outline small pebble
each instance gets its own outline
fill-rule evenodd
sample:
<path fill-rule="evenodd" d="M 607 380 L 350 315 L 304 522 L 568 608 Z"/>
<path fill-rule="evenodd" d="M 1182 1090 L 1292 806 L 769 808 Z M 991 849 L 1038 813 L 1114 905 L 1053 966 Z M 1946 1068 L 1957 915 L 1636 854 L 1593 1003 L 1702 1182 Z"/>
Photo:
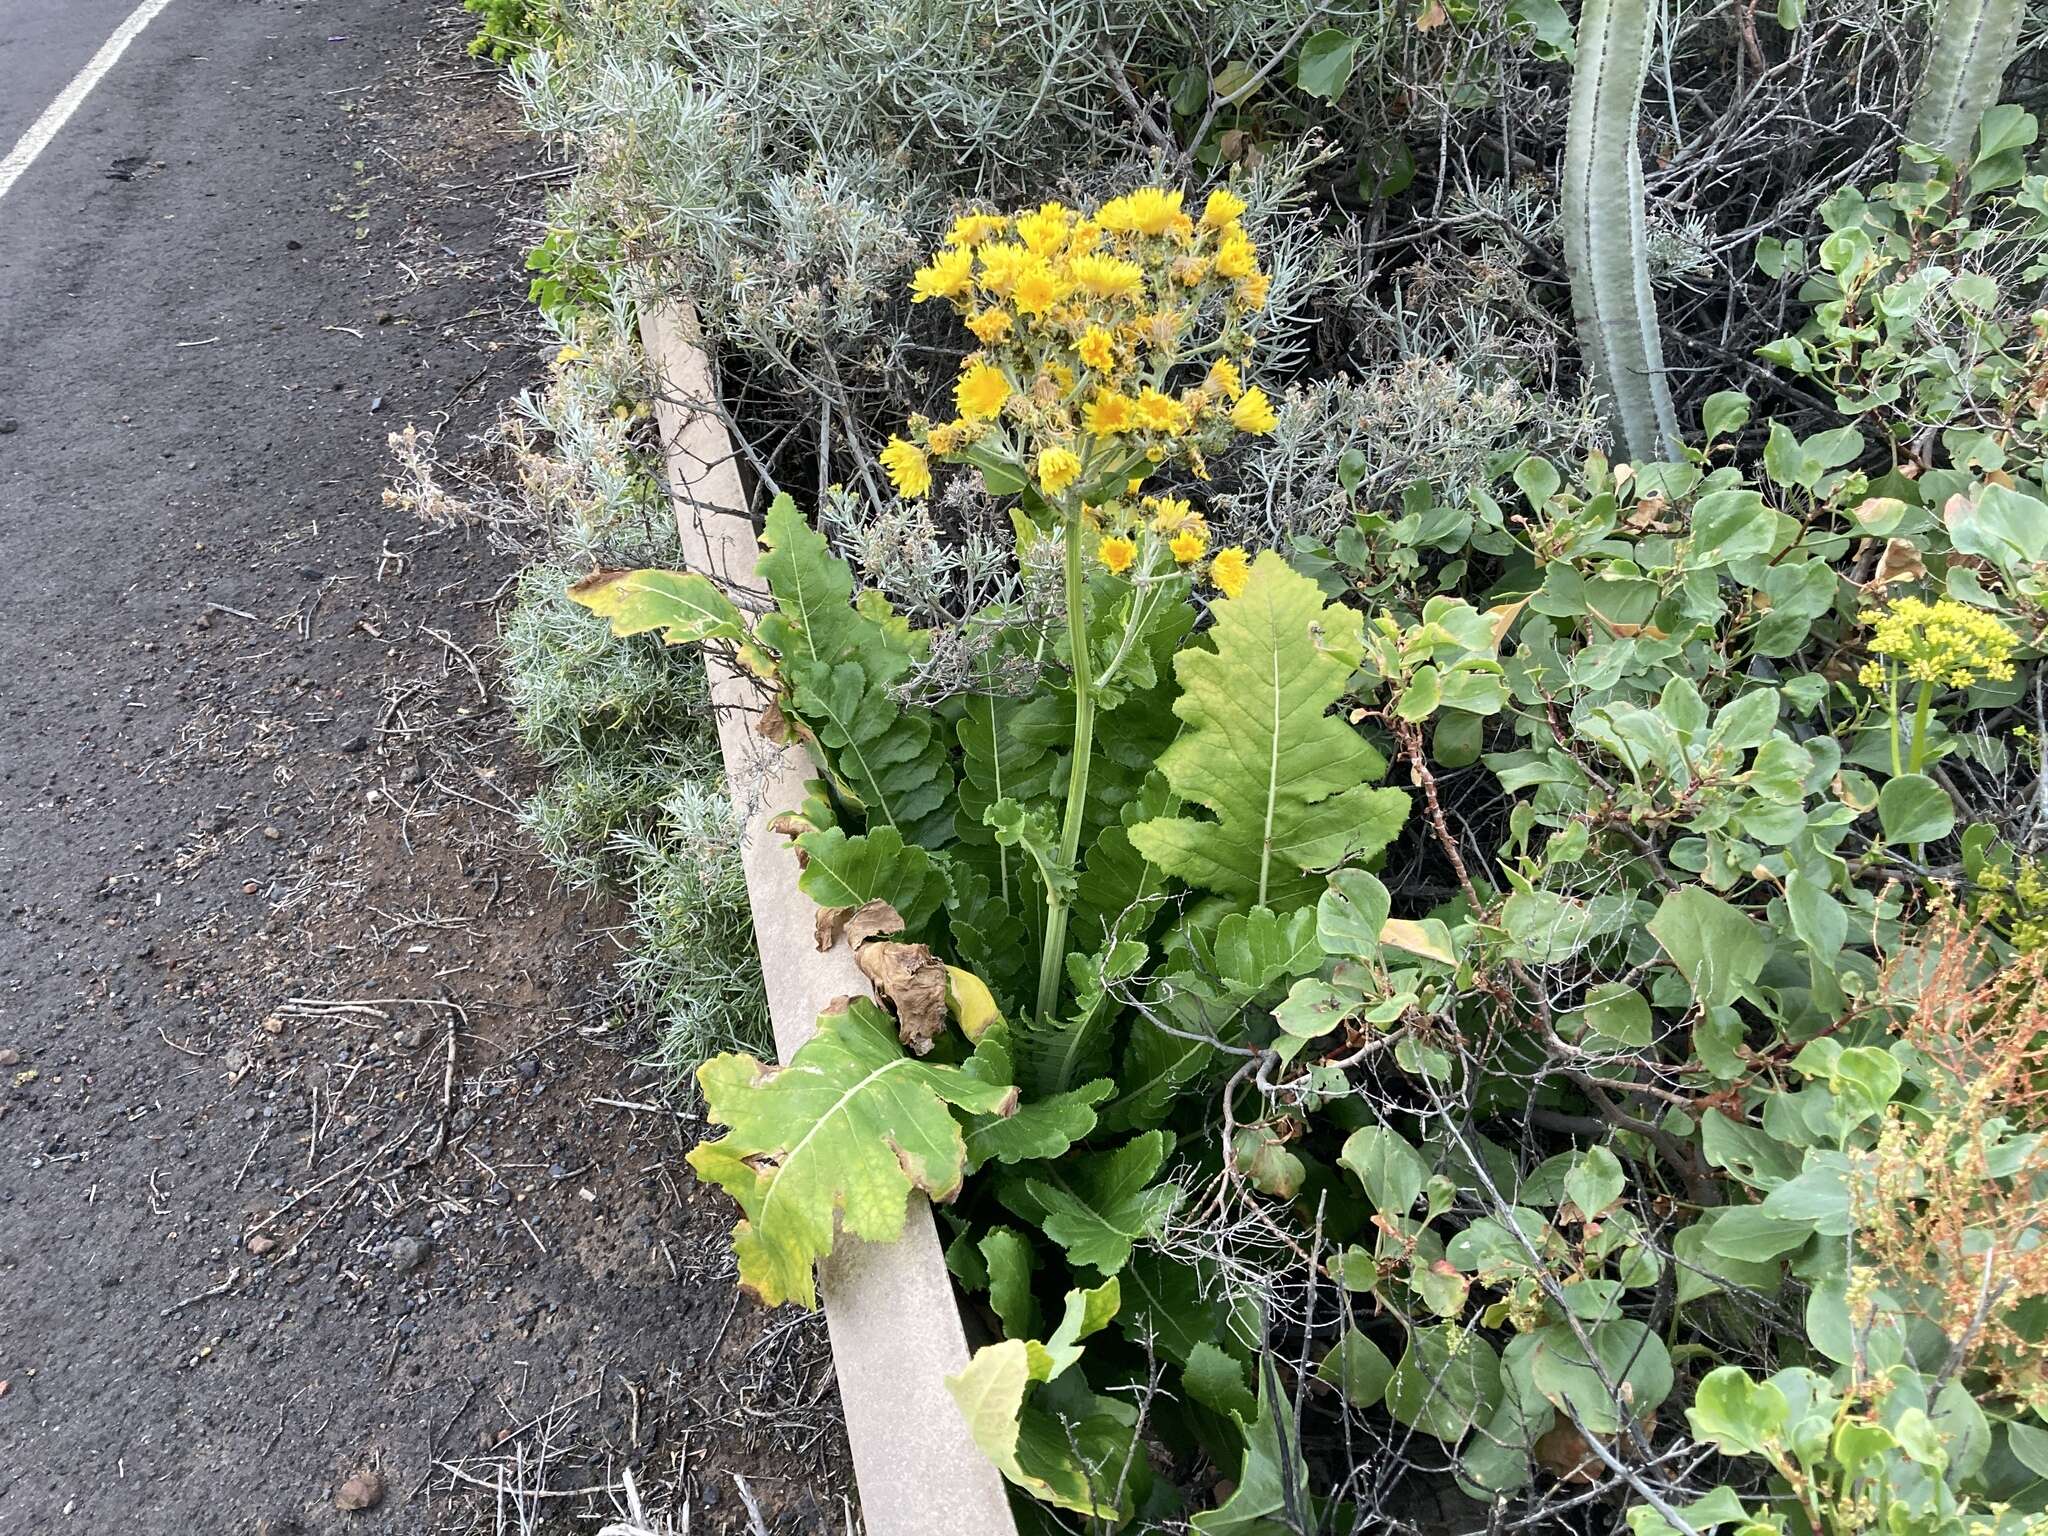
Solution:
<path fill-rule="evenodd" d="M 387 1246 L 386 1254 L 393 1267 L 403 1272 L 415 1269 L 425 1262 L 433 1249 L 429 1239 L 405 1234 L 395 1239 Z"/>
<path fill-rule="evenodd" d="M 381 1476 L 372 1469 L 363 1469 L 353 1474 L 343 1483 L 334 1500 L 336 1509 L 344 1511 L 364 1511 L 375 1507 L 383 1499 L 385 1490 Z"/>

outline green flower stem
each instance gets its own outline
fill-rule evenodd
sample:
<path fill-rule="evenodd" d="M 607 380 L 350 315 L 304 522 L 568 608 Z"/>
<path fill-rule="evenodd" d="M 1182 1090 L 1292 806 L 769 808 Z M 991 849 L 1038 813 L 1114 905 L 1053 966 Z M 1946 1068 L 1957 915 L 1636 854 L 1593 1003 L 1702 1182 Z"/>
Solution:
<path fill-rule="evenodd" d="M 1934 686 L 1933 681 L 1923 681 L 1919 687 L 1914 715 L 1913 736 L 1908 771 L 1916 775 L 1920 772 L 1924 762 Z M 1916 862 L 1925 863 L 1925 846 L 1915 842 L 1912 846 L 1912 855 Z"/>
<path fill-rule="evenodd" d="M 1885 692 L 1886 706 L 1889 719 L 1889 735 L 1891 770 L 1894 777 L 1901 776 L 1904 771 L 1901 752 L 1900 721 L 1896 688 L 1888 678 Z"/>
<path fill-rule="evenodd" d="M 1907 771 L 1917 775 L 1924 764 L 1934 685 L 1932 681 L 1923 681 L 1919 688 L 1915 710 L 1910 760 Z"/>
<path fill-rule="evenodd" d="M 1078 857 L 1091 759 L 1095 701 L 1088 642 L 1088 620 L 1082 549 L 1083 527 L 1079 505 L 1066 507 L 1064 569 L 1071 672 L 1075 708 L 1073 738 L 1060 850 L 1062 868 L 1072 870 Z M 1064 964 L 1069 908 L 1065 897 L 1048 883 L 1048 916 L 1037 989 L 1036 1012 L 1040 1019 L 1050 1019 L 1056 1010 Z"/>

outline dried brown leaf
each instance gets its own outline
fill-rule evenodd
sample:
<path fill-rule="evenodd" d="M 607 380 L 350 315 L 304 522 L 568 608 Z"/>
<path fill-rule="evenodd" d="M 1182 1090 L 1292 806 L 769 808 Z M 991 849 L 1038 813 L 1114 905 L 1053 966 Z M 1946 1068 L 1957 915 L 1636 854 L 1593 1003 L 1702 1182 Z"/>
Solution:
<path fill-rule="evenodd" d="M 1893 538 L 1888 540 L 1878 563 L 1874 574 L 1866 589 L 1880 589 L 1895 582 L 1917 581 L 1925 578 L 1928 573 L 1918 548 L 1909 540 Z"/>
<path fill-rule="evenodd" d="M 819 908 L 815 918 L 816 945 L 820 953 L 828 951 L 842 938 L 856 950 L 869 939 L 903 931 L 906 924 L 900 914 L 886 901 L 875 899 L 856 907 Z"/>
<path fill-rule="evenodd" d="M 893 1011 L 897 1019 L 900 1040 L 913 1054 L 926 1055 L 947 1023 L 946 997 L 947 969 L 926 945 L 879 942 L 864 944 L 856 953 L 856 963 L 875 988 L 878 997 Z"/>

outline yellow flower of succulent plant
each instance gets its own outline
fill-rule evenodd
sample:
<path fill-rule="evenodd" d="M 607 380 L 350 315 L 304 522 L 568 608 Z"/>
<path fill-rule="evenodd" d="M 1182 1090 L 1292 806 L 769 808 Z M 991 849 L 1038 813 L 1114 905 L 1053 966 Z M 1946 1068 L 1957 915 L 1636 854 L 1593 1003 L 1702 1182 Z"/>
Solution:
<path fill-rule="evenodd" d="M 1882 693 L 1889 718 L 1893 773 L 1918 773 L 1928 758 L 1933 697 L 1939 689 L 1966 689 L 1980 682 L 2009 682 L 2016 673 L 2010 658 L 2018 639 L 1996 615 L 1944 596 L 1933 602 L 1911 596 L 1898 599 L 1886 608 L 1863 610 L 1858 619 L 1873 631 L 1868 648 L 1877 659 L 1866 663 L 1856 672 L 1859 684 Z M 1895 686 L 1903 681 L 1916 687 L 1910 753 L 1902 752 L 1900 711 Z"/>
<path fill-rule="evenodd" d="M 1964 689 L 1978 681 L 2009 682 L 2015 674 L 2009 658 L 2018 641 L 2011 631 L 1993 614 L 1946 597 L 1931 604 L 1917 597 L 1906 597 L 1883 610 L 1865 610 L 1858 618 L 1874 631 L 1868 647 L 1874 655 L 1883 657 L 1909 681 Z M 1885 669 L 1874 664 L 1858 676 L 1870 675 L 1874 667 L 1879 685 L 1883 684 Z"/>

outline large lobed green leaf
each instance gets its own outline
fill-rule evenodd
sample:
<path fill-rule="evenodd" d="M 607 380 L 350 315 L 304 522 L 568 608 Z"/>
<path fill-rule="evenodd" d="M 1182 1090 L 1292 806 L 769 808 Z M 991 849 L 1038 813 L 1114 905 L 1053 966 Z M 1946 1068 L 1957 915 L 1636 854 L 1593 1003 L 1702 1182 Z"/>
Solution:
<path fill-rule="evenodd" d="M 1327 715 L 1362 657 L 1362 621 L 1357 611 L 1323 603 L 1320 589 L 1273 552 L 1260 555 L 1240 596 L 1216 603 L 1211 649 L 1184 649 L 1175 660 L 1182 695 L 1173 707 L 1187 727 L 1159 760 L 1176 795 L 1207 808 L 1215 818 L 1159 817 L 1131 828 L 1131 844 L 1171 875 L 1244 904 L 1277 907 L 1308 899 L 1320 886 L 1305 874 L 1383 850 L 1406 819 L 1408 798 L 1400 790 L 1369 787 L 1386 772 L 1385 759 L 1350 726 Z"/>
<path fill-rule="evenodd" d="M 726 1135 L 693 1148 L 687 1160 L 699 1176 L 726 1189 L 746 1214 L 733 1233 L 741 1284 L 770 1305 L 793 1301 L 815 1308 L 814 1264 L 832 1249 L 836 1217 L 848 1232 L 873 1241 L 893 1241 L 900 1235 L 913 1189 L 945 1201 L 960 1189 L 967 1154 L 961 1129 L 948 1105 L 977 1114 L 1006 1114 L 1016 1103 L 1015 1089 L 905 1054 L 892 1021 L 875 1003 L 858 998 L 842 1013 L 823 1015 L 817 1034 L 780 1068 L 739 1052 L 706 1061 L 697 1074 L 711 1118 L 729 1128 Z"/>
<path fill-rule="evenodd" d="M 945 741 L 928 713 L 903 709 L 891 690 L 915 662 L 909 628 L 872 592 L 855 601 L 852 574 L 786 495 L 772 504 L 763 533 L 759 571 L 777 602 L 756 626 L 759 639 L 779 653 L 786 687 L 785 707 L 812 732 L 840 793 L 865 813 L 870 827 L 890 826 L 924 847 L 939 847 L 952 838 L 954 777 Z"/>

